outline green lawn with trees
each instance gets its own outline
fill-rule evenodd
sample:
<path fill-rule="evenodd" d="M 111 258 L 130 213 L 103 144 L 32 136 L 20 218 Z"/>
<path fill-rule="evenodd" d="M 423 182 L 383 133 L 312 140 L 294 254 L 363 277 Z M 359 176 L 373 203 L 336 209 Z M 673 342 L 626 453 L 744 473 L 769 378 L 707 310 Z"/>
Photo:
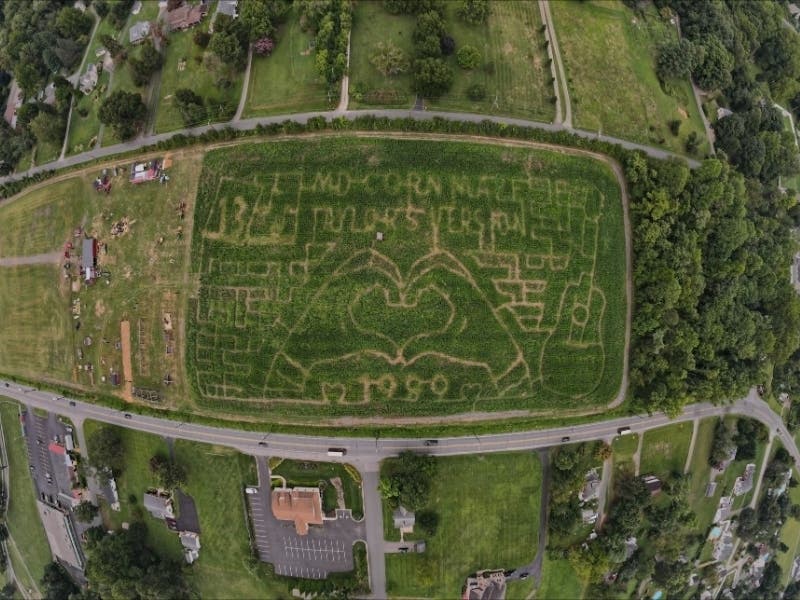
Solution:
<path fill-rule="evenodd" d="M 339 98 L 338 94 L 329 96 L 324 85 L 319 79 L 315 64 L 314 39 L 312 33 L 301 29 L 300 9 L 293 4 L 285 16 L 285 22 L 276 28 L 274 48 L 270 54 L 261 56 L 253 55 L 248 94 L 243 114 L 244 118 L 274 114 L 330 109 L 338 103 Z"/>
<path fill-rule="evenodd" d="M 537 544 L 541 478 L 541 465 L 535 453 L 509 453 L 433 459 L 431 467 L 417 464 L 421 459 L 403 456 L 383 462 L 381 487 L 385 497 L 400 488 L 398 496 L 391 496 L 416 512 L 417 524 L 413 533 L 406 539 L 426 539 L 426 551 L 421 554 L 386 554 L 387 592 L 393 596 L 440 598 L 457 597 L 466 576 L 482 568 L 514 568 L 533 561 Z M 428 532 L 422 530 L 421 517 L 427 524 Z M 431 512 L 435 517 L 421 516 Z"/>
<path fill-rule="evenodd" d="M 33 483 L 28 466 L 27 448 L 21 429 L 19 415 L 20 405 L 0 396 L 0 422 L 2 426 L 5 445 L 9 484 L 6 518 L 6 522 L 10 538 L 7 544 L 9 551 L 9 559 L 20 584 L 35 591 L 39 589 L 39 583 L 45 568 L 52 560 L 49 545 L 36 506 L 36 496 Z"/>
<path fill-rule="evenodd" d="M 679 153 L 705 155 L 709 149 L 702 122 L 687 76 L 673 77 L 660 82 L 656 63 L 661 46 L 677 43 L 677 32 L 674 26 L 651 5 L 634 11 L 621 2 L 553 2 L 551 6 L 556 33 L 566 73 L 575 126 L 647 144 L 662 146 Z M 696 151 L 688 153 L 686 143 L 692 135 Z"/>

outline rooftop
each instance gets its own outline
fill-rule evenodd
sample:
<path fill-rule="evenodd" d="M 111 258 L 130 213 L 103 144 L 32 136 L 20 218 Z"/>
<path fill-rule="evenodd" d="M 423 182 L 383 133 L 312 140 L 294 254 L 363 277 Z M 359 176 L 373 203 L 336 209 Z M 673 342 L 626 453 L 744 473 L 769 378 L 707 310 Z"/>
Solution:
<path fill-rule="evenodd" d="M 310 524 L 321 525 L 323 522 L 320 492 L 318 488 L 297 487 L 292 489 L 277 489 L 272 491 L 272 511 L 276 519 L 294 521 L 296 530 L 299 535 L 307 535 Z"/>
<path fill-rule="evenodd" d="M 170 497 L 162 493 L 162 494 L 148 492 L 144 494 L 143 504 L 146 510 L 154 517 L 159 519 L 174 518 L 174 514 Z"/>
<path fill-rule="evenodd" d="M 131 26 L 129 32 L 129 39 L 130 43 L 137 43 L 145 40 L 149 36 L 151 25 L 149 21 L 139 21 Z"/>
<path fill-rule="evenodd" d="M 68 516 L 60 510 L 49 506 L 37 500 L 37 507 L 52 551 L 54 556 L 68 565 L 82 570 L 84 565 L 84 558 L 79 546 L 73 525 Z"/>

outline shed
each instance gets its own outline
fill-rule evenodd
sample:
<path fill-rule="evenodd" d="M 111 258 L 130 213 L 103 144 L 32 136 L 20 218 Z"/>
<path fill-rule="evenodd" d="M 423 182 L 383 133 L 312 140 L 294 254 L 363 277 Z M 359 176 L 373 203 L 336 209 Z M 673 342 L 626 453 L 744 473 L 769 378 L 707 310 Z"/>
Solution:
<path fill-rule="evenodd" d="M 129 33 L 129 40 L 131 44 L 136 44 L 144 42 L 150 35 L 151 24 L 147 21 L 140 21 L 131 26 Z"/>
<path fill-rule="evenodd" d="M 396 529 L 407 530 L 413 529 L 415 522 L 415 513 L 407 510 L 404 506 L 398 506 L 398 508 L 393 511 L 393 524 Z"/>

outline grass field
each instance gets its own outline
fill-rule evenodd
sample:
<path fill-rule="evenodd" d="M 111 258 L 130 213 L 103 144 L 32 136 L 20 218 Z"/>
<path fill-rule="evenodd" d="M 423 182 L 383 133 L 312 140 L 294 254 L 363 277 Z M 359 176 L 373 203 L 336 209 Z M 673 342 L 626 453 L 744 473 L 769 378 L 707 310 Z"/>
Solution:
<path fill-rule="evenodd" d="M 537 600 L 575 600 L 583 597 L 586 585 L 581 580 L 568 560 L 564 559 L 552 559 L 545 556 L 543 563 L 541 584 L 535 596 Z"/>
<path fill-rule="evenodd" d="M 154 106 L 156 110 L 155 132 L 159 133 L 180 129 L 185 126 L 179 110 L 174 103 L 174 95 L 177 89 L 188 88 L 203 97 L 209 111 L 207 122 L 226 121 L 232 118 L 237 108 L 242 90 L 243 74 L 218 63 L 211 54 L 193 43 L 194 29 L 183 32 L 176 32 L 169 35 L 169 43 L 166 47 L 164 64 L 162 68 L 158 100 Z M 228 87 L 224 88 L 217 84 L 222 79 L 229 83 Z M 211 64 L 220 66 L 209 67 L 209 59 Z"/>
<path fill-rule="evenodd" d="M 440 515 L 437 533 L 428 540 L 425 554 L 386 555 L 387 592 L 392 596 L 439 598 L 458 598 L 465 577 L 480 568 L 516 568 L 533 560 L 537 546 L 541 477 L 541 464 L 534 453 L 511 453 L 438 459 L 438 472 L 434 479 L 429 507 Z"/>
<path fill-rule="evenodd" d="M 95 193 L 91 183 L 101 169 L 84 176 L 71 178 L 34 191 L 0 208 L 0 219 L 5 225 L 0 232 L 0 258 L 54 253 L 53 266 L 0 267 L 0 309 L 7 318 L 0 319 L 0 333 L 5 338 L 0 350 L 0 364 L 5 373 L 68 383 L 87 390 L 121 394 L 121 389 L 110 386 L 109 371 L 121 372 L 122 358 L 116 343 L 120 338 L 120 322 L 126 318 L 131 324 L 133 380 L 135 386 L 159 391 L 167 404 L 186 398 L 183 356 L 183 318 L 186 295 L 194 285 L 186 273 L 186 258 L 199 165 L 196 159 L 175 157 L 169 172 L 172 180 L 164 187 L 157 183 L 129 184 L 125 167 L 113 181 L 111 195 Z M 99 267 L 110 272 L 110 278 L 74 291 L 58 265 L 67 241 L 77 246 L 71 251 L 72 273 L 76 279 L 81 240 L 72 234 L 80 225 L 106 247 L 98 253 Z M 162 323 L 166 312 L 172 316 L 172 351 L 169 355 Z M 111 236 L 111 225 L 124 217 L 131 223 L 128 232 L 120 236 Z M 186 218 L 181 220 L 176 209 L 181 202 L 186 203 Z M 79 319 L 70 312 L 75 301 L 80 301 Z M 167 373 L 174 381 L 168 388 L 162 382 Z M 86 336 L 93 338 L 90 346 L 83 343 Z M 91 373 L 82 367 L 92 364 Z"/>
<path fill-rule="evenodd" d="M 208 407 L 241 410 L 264 408 L 263 398 L 280 398 L 271 408 L 298 415 L 422 414 L 507 408 L 586 408 L 608 403 L 619 389 L 624 327 L 624 244 L 619 189 L 608 167 L 594 160 L 542 151 L 466 143 L 342 138 L 244 145 L 207 153 L 198 198 L 192 256 L 201 280 L 199 296 L 190 306 L 189 367 L 199 402 Z"/>
<path fill-rule="evenodd" d="M 28 466 L 27 451 L 19 420 L 19 405 L 0 396 L 0 421 L 2 425 L 6 448 L 9 484 L 9 498 L 6 517 L 10 538 L 8 545 L 9 557 L 15 573 L 23 586 L 34 591 L 37 596 L 41 595 L 38 588 L 45 566 L 53 560 L 44 529 L 38 514 L 34 489 Z"/>
<path fill-rule="evenodd" d="M 357 481 L 350 472 L 343 464 L 335 463 L 298 461 L 288 459 L 281 461 L 279 465 L 271 469 L 272 474 L 283 476 L 287 481 L 288 487 L 315 487 L 322 481 L 326 482 L 326 494 L 329 486 L 332 490 L 333 486 L 328 484 L 331 478 L 339 477 L 342 482 L 345 506 L 353 511 L 354 518 L 359 519 L 363 517 L 363 498 L 360 477 Z M 354 467 L 350 467 L 353 471 L 357 472 Z M 337 496 L 333 492 L 333 500 Z M 277 480 L 272 483 L 277 484 Z"/>
<path fill-rule="evenodd" d="M 656 47 L 663 41 L 677 38 L 676 28 L 660 18 L 654 7 L 650 6 L 641 14 L 636 14 L 619 2 L 552 2 L 551 6 L 557 38 L 566 72 L 575 126 L 643 143 L 660 145 L 676 152 L 685 153 L 684 144 L 689 133 L 694 131 L 702 142 L 698 154 L 703 156 L 709 149 L 701 119 L 688 80 L 670 84 L 669 94 L 664 91 L 655 73 Z M 682 121 L 678 137 L 673 136 L 667 125 L 672 120 Z"/>
<path fill-rule="evenodd" d="M 701 533 L 710 525 L 717 508 L 721 492 L 709 498 L 704 497 L 710 480 L 711 467 L 708 461 L 711 451 L 714 431 L 717 419 L 703 419 L 699 424 L 699 428 L 690 465 L 691 481 L 691 486 L 689 491 L 688 500 L 697 518 L 697 528 Z"/>
<path fill-rule="evenodd" d="M 253 459 L 221 447 L 183 441 L 177 441 L 175 445 L 175 458 L 187 468 L 187 485 L 182 488 L 194 498 L 200 519 L 201 541 L 200 559 L 190 568 L 190 578 L 200 598 L 284 598 L 288 596 L 285 584 L 269 576 L 263 563 L 252 565 L 243 489 L 246 484 L 256 484 Z"/>
<path fill-rule="evenodd" d="M 783 584 L 786 585 L 790 582 L 792 565 L 794 558 L 800 555 L 800 521 L 791 517 L 785 521 L 780 533 L 780 541 L 784 543 L 789 547 L 788 551 L 784 553 L 780 552 L 776 552 L 776 559 L 781 567 L 783 574 Z M 788 488 L 788 491 L 792 504 L 800 504 L 800 487 Z"/>
<path fill-rule="evenodd" d="M 266 116 L 266 115 L 335 108 L 339 101 L 339 95 L 328 99 L 325 85 L 319 82 L 315 64 L 315 54 L 313 50 L 313 36 L 309 33 L 301 31 L 299 11 L 295 6 L 288 13 L 286 22 L 277 30 L 275 48 L 269 57 L 253 57 L 248 95 L 243 113 L 244 117 Z"/>
<path fill-rule="evenodd" d="M 643 441 L 640 468 L 640 473 L 644 475 L 652 472 L 663 480 L 669 478 L 672 473 L 683 473 L 692 435 L 693 427 L 693 422 L 686 422 L 672 425 L 645 432 Z"/>
<path fill-rule="evenodd" d="M 176 535 L 168 529 L 165 523 L 152 517 L 142 506 L 143 494 L 150 488 L 157 487 L 157 481 L 149 469 L 149 459 L 157 454 L 168 456 L 168 447 L 163 438 L 125 428 L 117 427 L 125 450 L 125 471 L 115 477 L 120 501 L 121 511 L 112 511 L 107 505 L 103 505 L 104 524 L 113 529 L 119 529 L 124 522 L 141 521 L 147 526 L 149 543 L 161 556 L 178 561 L 182 560 L 182 548 Z M 85 421 L 84 428 L 90 458 L 92 454 L 91 437 L 93 432 L 102 427 L 114 427 L 93 421 Z"/>
<path fill-rule="evenodd" d="M 538 4 L 532 0 L 518 0 L 514 2 L 493 2 L 489 19 L 485 25 L 475 26 L 466 23 L 456 16 L 457 1 L 446 4 L 446 28 L 458 47 L 469 45 L 481 52 L 481 66 L 469 71 L 459 68 L 455 55 L 448 57 L 447 61 L 456 75 L 451 90 L 439 99 L 427 101 L 428 107 L 436 109 L 519 116 L 538 120 L 551 121 L 554 116 L 554 105 L 550 100 L 553 93 L 546 51 L 542 45 L 544 41 Z M 408 73 L 385 79 L 369 61 L 379 41 L 390 41 L 409 57 L 413 56 L 412 35 L 416 19 L 407 15 L 390 15 L 379 2 L 361 2 L 355 7 L 351 51 L 351 98 L 353 106 L 410 106 L 415 99 L 411 91 L 411 78 Z M 486 87 L 486 99 L 471 101 L 466 91 L 476 83 Z"/>

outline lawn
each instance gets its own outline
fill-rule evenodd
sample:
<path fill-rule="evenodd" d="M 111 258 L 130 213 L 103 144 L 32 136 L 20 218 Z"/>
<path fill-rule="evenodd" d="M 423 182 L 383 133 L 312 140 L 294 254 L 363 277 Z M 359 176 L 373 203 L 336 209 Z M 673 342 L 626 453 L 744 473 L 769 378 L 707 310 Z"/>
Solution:
<path fill-rule="evenodd" d="M 542 568 L 542 577 L 540 586 L 536 594 L 537 600 L 575 600 L 583 597 L 585 586 L 567 559 L 552 559 L 545 555 Z"/>
<path fill-rule="evenodd" d="M 785 522 L 780 532 L 780 541 L 786 544 L 789 548 L 786 553 L 778 552 L 776 555 L 776 559 L 781 567 L 783 574 L 783 584 L 786 585 L 790 582 L 792 564 L 795 557 L 800 556 L 800 521 L 790 517 Z M 795 487 L 788 490 L 792 504 L 800 504 L 800 487 Z"/>
<path fill-rule="evenodd" d="M 677 153 L 684 153 L 685 138 L 693 131 L 702 142 L 697 155 L 702 156 L 709 150 L 703 126 L 688 80 L 670 83 L 668 93 L 662 87 L 655 73 L 656 48 L 661 42 L 677 39 L 677 29 L 661 18 L 654 7 L 648 6 L 643 13 L 635 13 L 620 2 L 595 1 L 591 2 L 552 2 L 551 7 L 557 37 L 566 71 L 575 126 L 642 143 L 662 146 Z M 669 131 L 668 121 L 681 120 L 680 134 L 676 137 Z"/>
<path fill-rule="evenodd" d="M 161 79 L 159 91 L 159 100 L 156 105 L 155 132 L 160 133 L 180 129 L 185 126 L 179 110 L 175 105 L 174 93 L 179 89 L 187 87 L 205 99 L 209 113 L 207 122 L 227 121 L 231 119 L 236 111 L 242 90 L 243 74 L 220 64 L 215 55 L 202 49 L 193 42 L 194 29 L 183 32 L 176 32 L 169 35 L 169 43 L 166 47 L 165 61 L 161 71 Z M 226 82 L 225 86 L 220 85 L 221 80 Z"/>
<path fill-rule="evenodd" d="M 200 558 L 190 569 L 190 578 L 200 598 L 264 598 L 287 597 L 286 584 L 269 576 L 264 563 L 252 564 L 244 494 L 244 485 L 256 484 L 253 459 L 225 448 L 180 440 L 175 443 L 175 457 L 187 470 L 187 484 L 182 488 L 195 499 L 200 522 L 201 542 Z"/>
<path fill-rule="evenodd" d="M 176 535 L 168 529 L 165 523 L 152 517 L 142 506 L 144 493 L 150 488 L 157 487 L 157 481 L 150 471 L 149 464 L 150 458 L 157 454 L 168 455 L 168 447 L 163 438 L 129 429 L 116 427 L 122 440 L 125 451 L 125 471 L 115 477 L 121 508 L 119 512 L 110 510 L 107 504 L 103 506 L 104 525 L 117 530 L 124 522 L 141 521 L 146 524 L 148 532 L 148 543 L 163 557 L 182 561 L 182 551 L 180 543 Z M 92 454 L 91 437 L 93 432 L 102 427 L 115 427 L 92 421 L 85 421 L 84 426 L 90 458 Z"/>
<path fill-rule="evenodd" d="M 703 532 L 710 526 L 721 495 L 721 490 L 709 499 L 705 496 L 711 471 L 711 467 L 708 461 L 711 452 L 714 430 L 718 419 L 710 418 L 700 422 L 690 467 L 691 479 L 691 486 L 689 490 L 688 500 L 697 518 L 697 530 Z"/>
<path fill-rule="evenodd" d="M 122 370 L 121 352 L 114 343 L 120 339 L 120 321 L 126 317 L 131 324 L 132 363 L 135 386 L 159 391 L 167 404 L 186 399 L 183 357 L 182 319 L 188 290 L 194 287 L 186 271 L 193 201 L 200 167 L 196 155 L 190 152 L 173 154 L 174 164 L 169 170 L 171 180 L 165 187 L 154 182 L 134 186 L 127 181 L 128 162 L 112 180 L 111 195 L 95 193 L 92 182 L 101 169 L 34 190 L 0 208 L 0 258 L 54 252 L 57 258 L 68 241 L 79 249 L 82 239 L 74 237 L 74 229 L 81 226 L 105 246 L 98 255 L 99 266 L 111 275 L 74 292 L 54 256 L 51 266 L 0 267 L 0 309 L 5 317 L 0 322 L 4 342 L 0 350 L 0 364 L 5 373 L 62 382 L 90 391 L 122 394 L 121 389 L 112 387 L 107 373 Z M 165 313 L 172 315 L 172 353 L 166 354 L 167 343 L 162 325 Z M 112 224 L 125 217 L 130 224 L 127 234 L 111 236 Z M 71 250 L 72 274 L 77 278 L 78 249 Z M 183 201 L 187 217 L 181 220 L 176 209 Z M 75 301 L 81 302 L 78 318 L 70 311 Z M 167 388 L 162 382 L 167 373 L 174 381 Z M 84 343 L 86 335 L 92 339 L 91 346 Z M 92 364 L 91 373 L 82 367 Z"/>
<path fill-rule="evenodd" d="M 683 473 L 691 440 L 693 428 L 693 422 L 683 422 L 645 432 L 643 441 L 640 465 L 640 473 L 644 475 L 653 473 L 663 480 L 668 479 L 674 473 Z"/>
<path fill-rule="evenodd" d="M 471 143 L 342 138 L 240 145 L 206 154 L 195 217 L 199 228 L 193 239 L 193 272 L 201 273 L 200 297 L 192 300 L 187 353 L 194 389 L 201 404 L 216 409 L 263 411 L 264 398 L 282 398 L 270 410 L 306 416 L 428 414 L 511 408 L 582 409 L 607 404 L 619 392 L 625 309 L 623 228 L 618 185 L 607 165 L 596 160 L 545 151 Z"/>
<path fill-rule="evenodd" d="M 456 16 L 457 2 L 446 4 L 446 30 L 455 39 L 457 48 L 468 45 L 477 49 L 481 55 L 481 65 L 472 71 L 459 68 L 455 55 L 448 57 L 447 62 L 456 74 L 451 90 L 439 99 L 427 101 L 429 108 L 516 116 L 551 122 L 554 116 L 554 105 L 551 101 L 554 92 L 546 51 L 543 47 L 544 36 L 540 29 L 542 24 L 538 4 L 532 0 L 520 0 L 513 2 L 494 2 L 487 24 L 476 26 L 467 24 Z M 379 2 L 366 2 L 356 5 L 351 48 L 351 97 L 354 106 L 412 105 L 415 97 L 411 92 L 411 76 L 407 73 L 387 79 L 371 64 L 370 59 L 379 41 L 389 41 L 412 57 L 413 47 L 411 38 L 416 20 L 408 15 L 390 15 Z M 484 85 L 487 97 L 475 102 L 468 97 L 467 89 L 476 84 Z"/>
<path fill-rule="evenodd" d="M 623 471 L 630 471 L 632 474 L 635 470 L 635 464 L 633 458 L 639 446 L 639 434 L 632 433 L 624 436 L 616 436 L 612 443 L 612 456 L 613 474 Z"/>
<path fill-rule="evenodd" d="M 39 596 L 38 585 L 46 565 L 52 561 L 52 556 L 36 505 L 36 498 L 33 483 L 30 475 L 26 444 L 22 434 L 19 418 L 19 404 L 3 398 L 0 401 L 0 416 L 6 448 L 9 480 L 9 499 L 7 509 L 6 520 L 10 536 L 8 546 L 12 565 L 16 575 L 24 587 L 35 591 Z"/>
<path fill-rule="evenodd" d="M 248 94 L 243 113 L 243 117 L 251 117 L 335 108 L 339 101 L 339 95 L 328 98 L 325 85 L 319 81 L 315 65 L 315 54 L 313 50 L 313 37 L 310 33 L 301 31 L 299 9 L 294 5 L 289 12 L 285 23 L 278 28 L 275 48 L 269 57 L 253 56 Z M 369 2 L 358 5 L 372 4 Z"/>
<path fill-rule="evenodd" d="M 360 476 L 354 467 L 336 463 L 297 461 L 285 459 L 278 466 L 271 469 L 273 475 L 279 475 L 286 478 L 288 487 L 316 487 L 322 481 L 326 482 L 325 494 L 329 488 L 333 491 L 333 486 L 327 484 L 331 478 L 337 477 L 341 479 L 346 507 L 352 510 L 355 519 L 361 519 L 363 515 L 363 499 Z M 359 476 L 354 478 L 353 473 Z M 279 482 L 273 481 L 274 485 Z M 335 492 L 333 498 L 335 503 Z"/>
<path fill-rule="evenodd" d="M 438 459 L 438 471 L 434 479 L 428 508 L 439 513 L 439 524 L 435 535 L 426 539 L 427 546 L 424 554 L 386 554 L 387 593 L 403 597 L 454 598 L 458 596 L 466 576 L 481 568 L 516 568 L 534 560 L 537 544 L 541 478 L 541 466 L 535 453 L 508 453 Z"/>

